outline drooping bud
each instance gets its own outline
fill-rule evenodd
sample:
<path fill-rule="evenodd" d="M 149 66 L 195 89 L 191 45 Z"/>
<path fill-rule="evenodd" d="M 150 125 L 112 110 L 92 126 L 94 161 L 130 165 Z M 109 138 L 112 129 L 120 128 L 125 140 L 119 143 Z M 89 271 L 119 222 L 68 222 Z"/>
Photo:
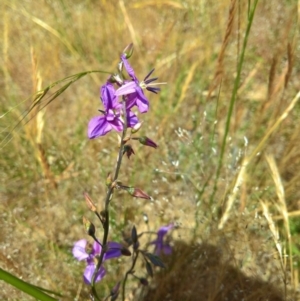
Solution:
<path fill-rule="evenodd" d="M 90 222 L 87 218 L 83 217 L 83 223 L 86 231 L 88 235 L 91 235 L 89 236 L 93 237 L 95 236 L 95 232 L 96 230 L 94 224 Z"/>
<path fill-rule="evenodd" d="M 145 136 L 141 136 L 143 137 L 133 138 L 131 139 L 137 140 L 142 144 L 147 146 L 152 147 L 156 149 L 158 146 L 154 141 Z"/>
<path fill-rule="evenodd" d="M 148 284 L 148 280 L 145 278 L 141 278 L 139 279 L 141 284 L 145 286 L 149 285 Z"/>
<path fill-rule="evenodd" d="M 124 247 L 121 249 L 121 254 L 124 256 L 131 256 L 131 254 L 130 250 Z"/>
<path fill-rule="evenodd" d="M 132 56 L 134 48 L 133 43 L 130 43 L 123 51 L 122 53 L 124 54 L 126 59 L 128 59 Z"/>
<path fill-rule="evenodd" d="M 133 187 L 123 186 L 121 185 L 117 188 L 122 189 L 126 191 L 131 195 L 138 198 L 149 199 L 151 199 L 151 197 L 143 191 L 141 189 Z"/>
<path fill-rule="evenodd" d="M 89 197 L 88 193 L 84 193 L 84 198 L 85 196 L 86 203 L 88 207 L 92 212 L 96 212 L 97 210 L 97 209 L 91 198 Z"/>
<path fill-rule="evenodd" d="M 135 243 L 138 241 L 138 237 L 136 227 L 134 226 L 132 227 L 131 236 L 132 242 Z"/>
<path fill-rule="evenodd" d="M 138 250 L 138 249 L 140 245 L 139 240 L 138 242 L 138 237 L 137 233 L 136 228 L 134 225 L 131 230 L 131 239 L 133 244 L 133 248 L 135 251 Z"/>
<path fill-rule="evenodd" d="M 142 190 L 138 188 L 134 188 L 134 190 L 132 194 L 131 195 L 136 197 L 139 198 L 147 199 L 151 199 L 151 197 L 143 191 Z"/>
<path fill-rule="evenodd" d="M 126 154 L 129 160 L 131 158 L 129 157 L 133 154 L 135 154 L 133 149 L 131 145 L 130 144 L 126 144 L 125 146 L 124 144 L 123 151 L 123 155 Z"/>

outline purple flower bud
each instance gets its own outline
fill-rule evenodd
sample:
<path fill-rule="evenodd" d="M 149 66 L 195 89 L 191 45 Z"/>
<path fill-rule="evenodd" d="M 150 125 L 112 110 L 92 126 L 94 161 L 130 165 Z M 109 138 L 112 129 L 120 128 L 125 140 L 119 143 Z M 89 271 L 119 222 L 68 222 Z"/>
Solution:
<path fill-rule="evenodd" d="M 142 144 L 147 146 L 152 147 L 156 149 L 158 146 L 154 141 L 145 136 L 142 136 L 138 138 L 132 138 L 133 140 L 137 140 Z"/>
<path fill-rule="evenodd" d="M 166 242 L 164 241 L 164 237 L 170 230 L 174 228 L 174 224 L 172 222 L 170 225 L 164 226 L 158 229 L 157 236 L 156 240 L 152 241 L 151 244 L 155 245 L 155 249 L 154 253 L 157 255 L 160 255 L 160 253 L 165 253 L 163 254 L 168 255 L 172 253 L 172 249 L 168 242 Z"/>
<path fill-rule="evenodd" d="M 138 198 L 149 199 L 151 199 L 151 197 L 143 191 L 141 189 L 137 188 L 131 187 L 120 185 L 119 184 L 118 188 L 125 190 L 131 195 Z"/>
<path fill-rule="evenodd" d="M 147 199 L 151 199 L 151 197 L 143 191 L 142 190 L 138 188 L 134 188 L 134 193 L 133 191 L 132 195 L 139 198 Z"/>

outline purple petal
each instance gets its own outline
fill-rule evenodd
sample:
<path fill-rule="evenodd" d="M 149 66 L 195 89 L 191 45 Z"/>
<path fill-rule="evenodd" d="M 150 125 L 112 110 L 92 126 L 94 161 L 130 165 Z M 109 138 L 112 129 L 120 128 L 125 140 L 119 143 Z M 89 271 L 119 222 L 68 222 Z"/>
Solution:
<path fill-rule="evenodd" d="M 158 237 L 162 239 L 167 233 L 167 232 L 173 228 L 174 228 L 174 224 L 170 224 L 166 226 L 164 226 L 160 228 L 159 229 L 157 233 Z"/>
<path fill-rule="evenodd" d="M 157 76 L 156 78 L 152 78 L 147 80 L 146 79 L 145 77 L 144 83 L 148 85 L 150 83 L 157 80 L 158 78 Z M 154 70 L 154 69 L 153 68 L 153 70 Z"/>
<path fill-rule="evenodd" d="M 123 130 L 123 123 L 121 119 L 119 118 L 115 118 L 114 120 L 109 122 L 113 129 L 114 129 L 119 132 Z"/>
<path fill-rule="evenodd" d="M 106 260 L 119 257 L 122 255 L 121 250 L 123 248 L 122 244 L 114 242 L 109 242 L 108 245 L 108 250 L 105 254 L 105 256 L 104 260 Z"/>
<path fill-rule="evenodd" d="M 137 80 L 133 69 L 126 58 L 124 54 L 121 57 L 121 59 L 127 72 L 132 79 Z"/>
<path fill-rule="evenodd" d="M 111 123 L 108 123 L 105 116 L 96 116 L 91 119 L 88 125 L 88 135 L 89 139 L 93 139 L 99 137 L 99 136 L 103 136 L 113 129 Z"/>
<path fill-rule="evenodd" d="M 139 124 L 139 121 L 137 117 L 133 112 L 129 111 L 128 113 L 127 111 L 127 123 L 128 127 L 133 128 L 138 122 Z"/>
<path fill-rule="evenodd" d="M 116 90 L 115 95 L 118 96 L 126 95 L 131 94 L 136 92 L 137 87 L 140 87 L 133 81 L 129 81 L 118 89 Z"/>
<path fill-rule="evenodd" d="M 113 121 L 115 121 L 113 120 L 120 117 L 120 114 L 118 114 L 116 115 L 114 111 L 112 110 L 114 109 L 109 109 L 106 113 L 105 115 L 106 119 L 109 123 Z"/>
<path fill-rule="evenodd" d="M 74 245 L 73 249 L 72 250 L 73 255 L 76 259 L 80 261 L 88 258 L 89 256 L 85 249 L 87 244 L 87 241 L 84 239 L 77 241 Z"/>
<path fill-rule="evenodd" d="M 102 249 L 100 244 L 99 244 L 95 241 L 94 241 L 92 250 L 91 254 L 95 256 L 96 255 L 100 255 Z"/>
<path fill-rule="evenodd" d="M 149 102 L 145 95 L 144 94 L 142 89 L 140 88 L 136 90 L 138 96 L 137 97 L 136 104 L 140 112 L 143 113 L 147 112 L 149 109 Z"/>
<path fill-rule="evenodd" d="M 161 243 L 157 241 L 154 241 L 150 243 L 155 245 L 155 249 L 154 252 L 156 255 L 160 255 L 161 252 L 163 247 L 162 243 Z"/>
<path fill-rule="evenodd" d="M 170 255 L 172 252 L 172 247 L 169 245 L 164 245 L 162 249 L 162 252 L 166 255 Z"/>
<path fill-rule="evenodd" d="M 136 106 L 136 99 L 137 93 L 133 93 L 128 95 L 127 94 L 126 101 L 126 110 L 129 111 L 135 104 Z"/>
<path fill-rule="evenodd" d="M 96 267 L 94 263 L 87 265 L 87 266 L 84 272 L 83 279 L 84 277 L 84 282 L 87 284 L 91 284 L 92 278 Z M 96 276 L 95 281 L 96 282 L 100 281 L 105 275 L 106 273 L 105 269 L 102 267 L 100 267 L 99 271 L 98 271 Z"/>
<path fill-rule="evenodd" d="M 101 87 L 101 99 L 106 110 L 107 111 L 110 109 L 121 109 L 121 105 L 118 101 L 118 100 L 115 94 L 115 90 L 114 86 L 110 83 L 107 83 Z"/>
<path fill-rule="evenodd" d="M 160 90 L 160 88 L 154 87 L 148 86 L 150 87 L 146 87 L 147 90 L 153 93 L 158 94 L 158 93 Z"/>

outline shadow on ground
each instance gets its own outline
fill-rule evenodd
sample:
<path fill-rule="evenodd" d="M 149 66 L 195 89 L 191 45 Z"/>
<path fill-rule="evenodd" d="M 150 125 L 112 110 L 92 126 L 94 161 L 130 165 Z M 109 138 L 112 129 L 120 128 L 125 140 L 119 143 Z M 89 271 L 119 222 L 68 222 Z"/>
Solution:
<path fill-rule="evenodd" d="M 275 286 L 262 280 L 259 276 L 251 277 L 247 276 L 232 264 L 232 259 L 223 260 L 226 256 L 223 252 L 221 248 L 206 243 L 190 246 L 182 242 L 177 242 L 175 245 L 173 255 L 163 259 L 168 268 L 161 272 L 156 274 L 148 291 L 144 292 L 143 301 L 187 301 L 191 300 L 212 301 L 242 301 L 279 301 L 284 300 L 283 295 Z"/>

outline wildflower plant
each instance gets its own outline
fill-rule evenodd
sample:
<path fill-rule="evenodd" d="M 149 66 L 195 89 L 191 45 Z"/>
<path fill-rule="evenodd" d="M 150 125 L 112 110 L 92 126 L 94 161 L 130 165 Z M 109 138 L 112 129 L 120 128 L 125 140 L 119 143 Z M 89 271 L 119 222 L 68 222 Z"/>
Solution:
<path fill-rule="evenodd" d="M 129 44 L 121 55 L 116 74 L 111 74 L 100 90 L 100 98 L 103 108 L 99 109 L 100 114 L 92 118 L 88 125 L 88 138 L 93 139 L 101 137 L 113 132 L 119 133 L 120 137 L 119 150 L 114 172 L 109 174 L 106 180 L 107 191 L 104 200 L 103 209 L 100 213 L 89 195 L 85 194 L 86 205 L 97 217 L 103 229 L 103 235 L 101 240 L 96 237 L 96 226 L 84 217 L 83 221 L 87 234 L 93 238 L 93 244 L 88 243 L 84 238 L 75 243 L 72 251 L 73 255 L 77 260 L 87 262 L 83 275 L 84 282 L 91 286 L 91 294 L 93 299 L 100 300 L 94 284 L 101 281 L 106 273 L 104 261 L 122 256 L 131 256 L 131 264 L 123 279 L 115 285 L 107 299 L 116 300 L 122 289 L 122 300 L 125 300 L 125 293 L 126 283 L 129 276 L 139 280 L 140 284 L 147 285 L 148 281 L 145 276 L 140 277 L 135 274 L 136 263 L 140 257 L 145 266 L 146 275 L 153 277 L 153 266 L 164 268 L 162 260 L 158 257 L 161 253 L 168 254 L 172 252 L 170 244 L 164 241 L 166 234 L 174 228 L 174 224 L 162 227 L 156 233 L 150 231 L 138 233 L 136 227 L 132 228 L 130 237 L 126 239 L 126 243 L 108 241 L 110 226 L 110 207 L 114 205 L 115 200 L 113 196 L 115 190 L 123 190 L 134 197 L 150 200 L 150 196 L 140 188 L 125 185 L 118 180 L 124 154 L 129 158 L 135 154 L 133 145 L 138 142 L 143 145 L 156 149 L 157 145 L 153 140 L 145 136 L 137 136 L 138 131 L 142 128 L 142 123 L 134 109 L 143 114 L 149 112 L 150 106 L 148 98 L 144 92 L 146 90 L 156 94 L 160 91 L 156 78 L 150 78 L 154 69 L 145 77 L 143 81 L 139 81 L 128 60 L 133 55 L 133 45 Z M 156 234 L 157 238 L 141 248 L 140 237 L 145 234 Z M 148 247 L 152 252 L 148 251 Z"/>

